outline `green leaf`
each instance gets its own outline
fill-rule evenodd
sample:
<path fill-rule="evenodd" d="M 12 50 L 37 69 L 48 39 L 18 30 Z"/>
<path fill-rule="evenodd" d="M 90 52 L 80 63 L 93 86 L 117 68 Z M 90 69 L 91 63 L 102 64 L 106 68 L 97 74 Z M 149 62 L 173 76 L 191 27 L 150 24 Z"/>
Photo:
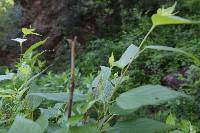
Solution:
<path fill-rule="evenodd" d="M 82 109 L 81 112 L 83 114 L 87 112 L 98 100 L 99 99 L 94 99 L 96 100 L 93 100 L 85 104 Z"/>
<path fill-rule="evenodd" d="M 8 133 L 8 130 L 6 129 L 0 129 L 0 133 Z"/>
<path fill-rule="evenodd" d="M 109 112 L 114 115 L 128 115 L 134 112 L 134 110 L 126 110 L 121 108 L 115 103 L 113 104 L 109 107 Z"/>
<path fill-rule="evenodd" d="M 44 100 L 48 100 L 58 102 L 66 102 L 68 99 L 69 93 L 67 92 L 62 92 L 58 93 L 32 93 L 28 94 L 26 98 L 27 98 L 29 104 L 33 110 L 37 108 L 42 102 Z M 82 101 L 87 99 L 87 96 L 83 94 L 79 93 L 74 93 L 74 97 L 73 101 L 75 102 Z"/>
<path fill-rule="evenodd" d="M 95 127 L 86 125 L 86 126 L 77 127 L 73 127 L 69 129 L 65 127 L 66 128 L 62 128 L 54 132 L 55 133 L 100 133 L 100 131 Z"/>
<path fill-rule="evenodd" d="M 151 19 L 152 19 L 153 25 L 155 26 L 162 25 L 177 24 L 193 24 L 198 22 L 194 22 L 184 18 L 177 16 L 163 16 L 158 14 L 154 14 Z"/>
<path fill-rule="evenodd" d="M 170 132 L 171 133 L 185 133 L 179 130 L 175 130 Z"/>
<path fill-rule="evenodd" d="M 170 113 L 167 118 L 166 120 L 166 124 L 173 125 L 175 126 L 176 124 L 176 116 Z"/>
<path fill-rule="evenodd" d="M 68 122 L 70 126 L 74 126 L 80 122 L 83 118 L 85 116 L 81 115 L 77 115 L 70 117 L 68 121 Z"/>
<path fill-rule="evenodd" d="M 112 84 L 116 85 L 121 84 L 125 81 L 129 80 L 129 76 L 124 76 L 122 77 L 117 77 L 111 80 Z"/>
<path fill-rule="evenodd" d="M 154 26 L 162 25 L 177 24 L 189 24 L 200 23 L 198 22 L 192 21 L 178 16 L 174 16 L 175 12 L 173 15 L 174 8 L 175 10 L 176 2 L 173 6 L 166 9 L 162 8 L 160 8 L 157 10 L 157 14 L 154 14 L 151 18 L 153 25 Z"/>
<path fill-rule="evenodd" d="M 26 28 L 22 28 L 22 32 L 25 36 L 30 35 L 36 35 L 40 36 L 40 34 L 33 32 L 36 30 L 34 29 L 33 29 L 29 28 L 31 29 Z"/>
<path fill-rule="evenodd" d="M 180 49 L 170 47 L 164 46 L 150 45 L 151 46 L 147 46 L 144 48 L 153 49 L 167 51 L 177 52 L 183 54 L 192 59 L 192 60 L 196 65 L 200 65 L 200 60 L 192 54 L 190 53 L 188 53 Z"/>
<path fill-rule="evenodd" d="M 38 122 L 38 126 L 39 124 L 43 132 L 47 129 L 48 125 L 48 118 L 43 112 L 37 120 L 36 121 L 37 124 Z"/>
<path fill-rule="evenodd" d="M 44 98 L 44 99 L 53 101 L 62 102 L 66 102 L 68 98 L 69 94 L 68 92 L 60 92 L 58 93 L 31 93 L 28 95 L 29 97 L 32 96 Z M 77 102 L 78 101 L 82 101 L 87 99 L 86 95 L 79 93 L 74 93 L 74 97 L 73 101 Z"/>
<path fill-rule="evenodd" d="M 133 120 L 129 120 L 127 121 L 117 122 L 117 124 L 113 126 L 115 127 L 110 128 L 106 133 L 164 133 L 170 130 L 174 129 L 174 127 L 169 125 L 167 125 L 161 122 L 149 119 L 143 118 L 141 119 L 139 119 L 135 121 Z"/>
<path fill-rule="evenodd" d="M 116 99 L 117 103 L 117 105 L 123 109 L 130 110 L 130 109 L 135 110 L 143 106 L 150 105 L 158 105 L 168 101 L 182 96 L 186 97 L 186 95 L 182 93 L 175 91 L 163 86 L 157 85 L 145 85 L 131 90 L 127 92 L 123 93 Z"/>
<path fill-rule="evenodd" d="M 45 39 L 36 43 L 31 46 L 25 51 L 24 56 L 26 56 L 30 53 L 35 49 L 42 45 L 46 42 L 48 38 Z"/>
<path fill-rule="evenodd" d="M 39 108 L 41 113 L 45 114 L 48 119 L 50 118 L 54 118 L 59 116 L 61 113 L 62 112 L 58 109 L 54 108 L 42 109 L 44 108 Z"/>
<path fill-rule="evenodd" d="M 104 83 L 105 82 L 109 79 L 109 78 L 111 74 L 111 68 L 103 66 L 101 66 L 101 77 Z"/>
<path fill-rule="evenodd" d="M 120 68 L 123 68 L 127 65 L 133 61 L 133 59 L 134 59 L 138 56 L 139 48 L 136 46 L 132 44 L 126 49 L 126 50 L 121 57 L 119 61 L 118 59 L 118 61 L 114 62 L 113 66 L 116 66 Z"/>
<path fill-rule="evenodd" d="M 88 126 L 84 126 L 80 127 L 74 127 L 70 128 L 68 133 L 100 133 L 100 132 L 96 127 Z"/>
<path fill-rule="evenodd" d="M 113 66 L 115 59 L 114 58 L 114 54 L 112 53 L 110 58 L 109 59 L 109 65 L 112 66 Z"/>
<path fill-rule="evenodd" d="M 9 130 L 9 132 L 7 133 L 43 133 L 41 127 L 36 123 L 30 120 L 26 119 L 25 118 L 21 116 L 17 116 L 14 122 Z"/>
<path fill-rule="evenodd" d="M 173 15 L 173 13 L 177 4 L 177 2 L 175 2 L 174 5 L 165 9 L 163 8 L 165 7 L 160 8 L 157 10 L 157 14 L 165 16 L 169 15 Z"/>

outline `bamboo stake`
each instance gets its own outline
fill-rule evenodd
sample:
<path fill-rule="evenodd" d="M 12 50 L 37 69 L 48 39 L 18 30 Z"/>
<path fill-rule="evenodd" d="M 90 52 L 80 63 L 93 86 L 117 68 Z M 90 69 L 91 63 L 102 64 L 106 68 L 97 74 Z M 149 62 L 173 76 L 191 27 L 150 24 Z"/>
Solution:
<path fill-rule="evenodd" d="M 71 65 L 70 80 L 70 93 L 68 103 L 68 107 L 67 105 L 66 111 L 69 119 L 71 116 L 72 108 L 73 104 L 73 100 L 75 85 L 75 73 L 74 75 L 75 71 L 75 46 L 77 42 L 77 37 L 75 36 L 73 40 L 69 39 L 67 39 L 68 42 L 70 46 L 71 50 Z"/>

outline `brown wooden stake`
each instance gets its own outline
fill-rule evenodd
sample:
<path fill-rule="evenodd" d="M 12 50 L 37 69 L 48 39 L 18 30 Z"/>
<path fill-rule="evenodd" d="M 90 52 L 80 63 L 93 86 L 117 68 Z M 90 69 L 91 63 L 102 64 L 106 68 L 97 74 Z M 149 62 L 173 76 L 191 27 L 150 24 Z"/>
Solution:
<path fill-rule="evenodd" d="M 68 117 L 69 119 L 71 116 L 72 109 L 73 103 L 73 98 L 75 86 L 75 79 L 74 74 L 75 76 L 74 72 L 75 74 L 75 46 L 77 42 L 77 37 L 75 36 L 73 40 L 69 39 L 67 39 L 68 42 L 71 48 L 71 67 L 70 82 L 70 93 L 68 103 L 66 110 Z"/>

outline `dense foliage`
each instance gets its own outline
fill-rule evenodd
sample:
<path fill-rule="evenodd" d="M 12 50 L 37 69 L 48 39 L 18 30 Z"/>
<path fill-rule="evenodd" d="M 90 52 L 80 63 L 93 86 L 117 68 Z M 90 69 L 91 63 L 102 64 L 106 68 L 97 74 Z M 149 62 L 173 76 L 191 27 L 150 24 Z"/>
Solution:
<path fill-rule="evenodd" d="M 174 133 L 195 133 L 200 131 L 200 107 L 199 99 L 200 75 L 200 64 L 198 44 L 199 44 L 199 27 L 198 15 L 189 15 L 195 11 L 191 9 L 187 13 L 182 13 L 190 19 L 180 18 L 175 11 L 176 3 L 168 8 L 163 7 L 158 9 L 150 18 L 142 13 L 137 9 L 125 9 L 121 12 L 122 24 L 118 33 L 114 35 L 110 35 L 102 39 L 94 39 L 89 43 L 85 54 L 77 54 L 77 67 L 75 73 L 75 88 L 72 112 L 72 117 L 68 117 L 66 111 L 68 107 L 70 79 L 68 68 L 66 72 L 56 74 L 48 69 L 57 68 L 59 64 L 59 59 L 49 66 L 45 66 L 45 60 L 41 57 L 48 51 L 39 51 L 38 48 L 42 46 L 49 39 L 47 38 L 34 44 L 25 50 L 24 46 L 29 36 L 42 36 L 33 29 L 29 28 L 22 28 L 22 38 L 12 39 L 20 49 L 20 57 L 17 61 L 14 68 L 4 68 L 0 77 L 0 132 L 5 133 L 67 133 L 82 133 L 86 132 L 97 133 L 101 132 L 110 133 L 155 133 L 159 132 Z M 200 2 L 196 1 L 184 2 L 179 1 L 182 5 L 181 9 L 187 10 L 188 5 L 195 8 Z M 175 78 L 172 80 L 168 79 Z"/>

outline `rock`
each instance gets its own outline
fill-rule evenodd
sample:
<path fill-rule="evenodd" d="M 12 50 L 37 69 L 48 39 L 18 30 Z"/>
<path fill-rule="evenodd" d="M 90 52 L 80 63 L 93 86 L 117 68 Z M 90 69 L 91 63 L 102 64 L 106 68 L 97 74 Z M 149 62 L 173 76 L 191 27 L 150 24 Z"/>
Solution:
<path fill-rule="evenodd" d="M 188 78 L 188 74 L 187 72 L 189 68 L 185 66 L 183 66 L 179 68 L 176 72 L 168 74 L 165 76 L 163 78 L 161 82 L 162 85 L 168 86 L 174 89 L 176 89 L 186 82 L 187 76 Z"/>

